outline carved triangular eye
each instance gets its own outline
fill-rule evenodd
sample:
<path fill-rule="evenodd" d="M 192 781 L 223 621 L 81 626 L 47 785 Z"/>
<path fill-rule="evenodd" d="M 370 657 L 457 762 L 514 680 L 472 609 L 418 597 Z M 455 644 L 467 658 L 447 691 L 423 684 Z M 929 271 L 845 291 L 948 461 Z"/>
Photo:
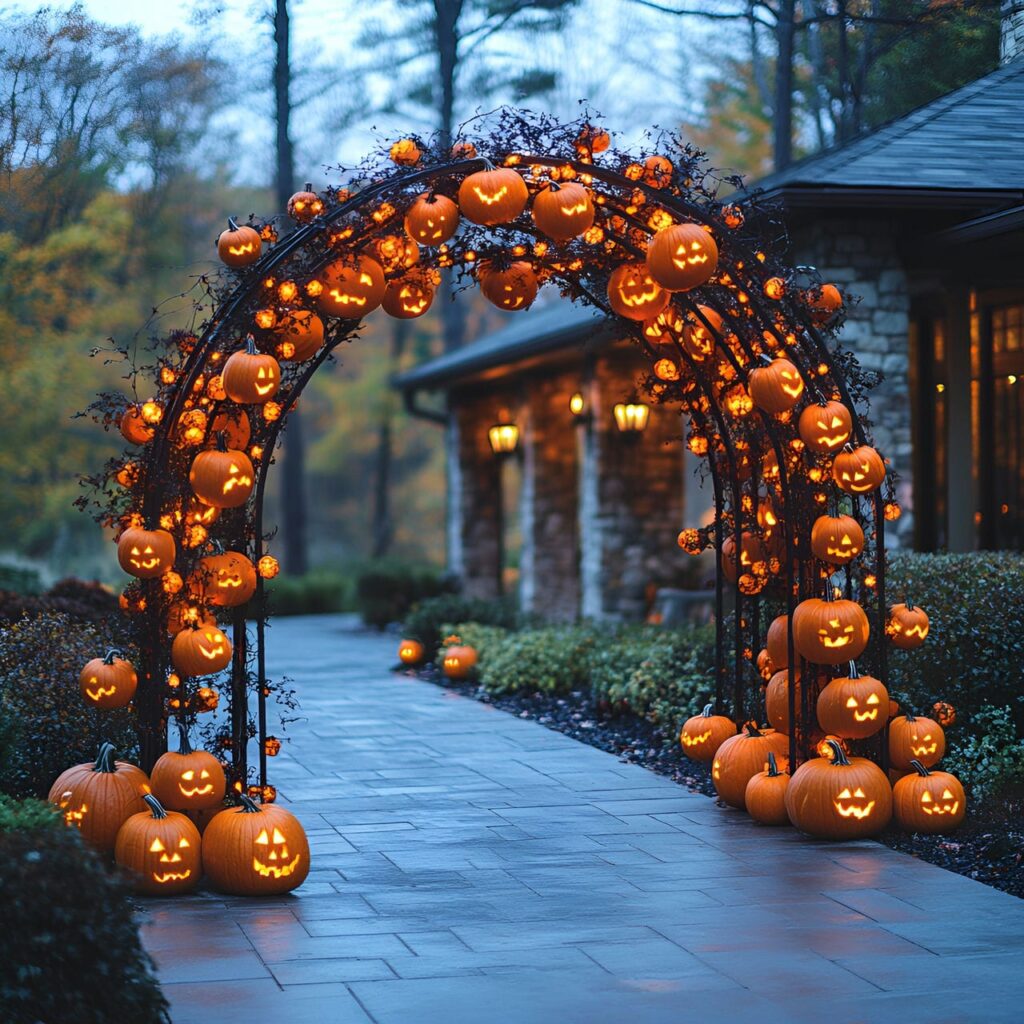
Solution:
<path fill-rule="evenodd" d="M 200 775 L 201 779 L 205 779 L 209 778 L 209 773 L 207 770 L 203 769 Z"/>
<path fill-rule="evenodd" d="M 858 705 L 858 700 L 852 696 L 847 699 L 846 706 L 848 708 L 856 708 Z"/>
<path fill-rule="evenodd" d="M 848 788 L 844 788 L 838 795 L 838 799 L 849 799 L 851 796 L 851 792 Z"/>
<path fill-rule="evenodd" d="M 286 842 L 284 835 L 276 827 L 273 832 L 273 840 L 275 844 L 278 844 Z"/>
<path fill-rule="evenodd" d="M 862 789 L 858 787 L 854 792 L 854 796 L 858 798 L 864 798 L 865 795 Z"/>
<path fill-rule="evenodd" d="M 186 838 L 182 837 L 179 841 L 179 848 L 190 848 L 190 843 Z"/>
<path fill-rule="evenodd" d="M 942 798 L 945 800 L 950 800 L 954 799 L 952 792 L 948 788 L 943 790 Z"/>
<path fill-rule="evenodd" d="M 254 842 L 260 845 L 269 845 L 269 838 L 266 829 L 262 829 Z"/>
<path fill-rule="evenodd" d="M 880 703 L 879 697 L 875 694 L 870 694 L 867 699 L 866 702 L 867 705 L 876 705 Z"/>
<path fill-rule="evenodd" d="M 162 842 L 159 838 L 154 838 L 149 849 L 149 852 L 163 852 L 165 848 Z"/>
<path fill-rule="evenodd" d="M 922 794 L 921 801 L 923 803 L 930 803 L 934 801 L 930 793 L 926 791 Z"/>
<path fill-rule="evenodd" d="M 195 774 L 194 770 L 188 770 L 182 773 L 182 779 L 186 781 L 193 781 Z"/>

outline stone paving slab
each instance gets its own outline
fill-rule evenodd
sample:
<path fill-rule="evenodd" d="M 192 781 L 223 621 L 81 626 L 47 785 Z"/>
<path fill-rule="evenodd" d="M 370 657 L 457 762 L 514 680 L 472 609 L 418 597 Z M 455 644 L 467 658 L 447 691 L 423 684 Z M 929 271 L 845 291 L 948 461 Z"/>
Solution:
<path fill-rule="evenodd" d="M 1024 1015 L 1024 902 L 871 842 L 823 844 L 786 830 L 766 829 L 633 764 L 487 706 L 387 671 L 394 658 L 395 639 L 360 633 L 351 620 L 341 616 L 276 620 L 270 633 L 269 671 L 296 679 L 304 715 L 271 767 L 281 803 L 298 815 L 309 833 L 313 859 L 311 876 L 297 893 L 278 899 L 237 900 L 208 891 L 177 900 L 146 900 L 142 913 L 144 941 L 156 960 L 176 1024 L 250 1024 L 254 1020 L 332 1024 L 612 1024 L 741 1024 L 774 1020 L 788 1024 L 1022 1024 Z"/>

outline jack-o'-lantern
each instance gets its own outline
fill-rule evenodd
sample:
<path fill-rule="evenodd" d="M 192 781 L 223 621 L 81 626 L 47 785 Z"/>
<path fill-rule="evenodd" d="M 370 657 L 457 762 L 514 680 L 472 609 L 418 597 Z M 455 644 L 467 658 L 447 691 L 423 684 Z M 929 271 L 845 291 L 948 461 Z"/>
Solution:
<path fill-rule="evenodd" d="M 765 710 L 769 723 L 778 731 L 788 735 L 790 730 L 789 697 L 789 669 L 783 669 L 774 673 L 765 690 Z M 794 698 L 798 714 L 803 697 L 800 673 L 797 671 Z"/>
<path fill-rule="evenodd" d="M 421 663 L 425 653 L 423 644 L 417 640 L 413 639 L 403 639 L 400 643 L 398 651 L 399 658 L 402 663 L 408 665 L 416 665 Z"/>
<path fill-rule="evenodd" d="M 836 516 L 824 515 L 817 518 L 812 526 L 811 537 L 811 550 L 815 557 L 834 565 L 844 565 L 849 563 L 863 551 L 865 540 L 863 530 L 853 517 L 844 514 Z"/>
<path fill-rule="evenodd" d="M 801 439 L 810 450 L 819 453 L 828 453 L 836 451 L 849 441 L 852 433 L 852 416 L 844 404 L 835 400 L 821 403 L 813 402 L 802 411 L 798 423 L 798 432 Z"/>
<path fill-rule="evenodd" d="M 291 891 L 301 885 L 308 875 L 310 862 L 308 841 L 300 823 L 288 810 L 272 804 L 257 805 L 249 796 L 240 795 L 241 806 L 221 811 L 210 820 L 203 833 L 203 862 L 207 878 L 219 891 L 242 896 L 277 895 Z"/>
<path fill-rule="evenodd" d="M 469 175 L 460 184 L 458 195 L 458 204 L 463 215 L 472 222 L 486 226 L 510 223 L 524 211 L 529 197 L 528 189 L 522 177 L 512 168 L 495 168 L 489 161 L 485 161 L 485 169 Z"/>
<path fill-rule="evenodd" d="M 656 154 L 646 158 L 644 162 L 642 176 L 645 183 L 655 188 L 663 188 L 672 183 L 673 165 L 667 158 Z"/>
<path fill-rule="evenodd" d="M 425 278 L 417 278 L 411 275 L 392 281 L 388 284 L 381 306 L 387 314 L 398 319 L 411 319 L 424 315 L 431 306 L 434 296 L 434 291 Z"/>
<path fill-rule="evenodd" d="M 128 442 L 135 444 L 144 444 L 151 440 L 156 429 L 144 420 L 140 406 L 131 404 L 123 413 L 119 421 L 119 428 L 122 435 Z"/>
<path fill-rule="evenodd" d="M 717 270 L 718 249 L 713 236 L 696 224 L 685 223 L 671 225 L 656 232 L 650 241 L 646 259 L 650 275 L 657 284 L 669 291 L 686 291 L 705 284 Z"/>
<path fill-rule="evenodd" d="M 163 896 L 192 891 L 202 875 L 201 836 L 195 825 L 184 814 L 165 810 L 157 798 L 148 793 L 143 797 L 150 810 L 132 815 L 122 825 L 117 834 L 114 851 L 115 863 L 133 875 L 136 890 L 143 894 Z"/>
<path fill-rule="evenodd" d="M 324 340 L 324 325 L 318 316 L 307 310 L 293 310 L 284 316 L 273 329 L 280 340 L 277 351 L 280 359 L 284 361 L 301 362 L 309 359 L 318 351 Z M 244 447 L 244 445 L 231 445 L 235 447 Z"/>
<path fill-rule="evenodd" d="M 383 268 L 386 274 L 391 274 L 414 267 L 419 262 L 419 247 L 415 241 L 407 235 L 386 235 L 373 240 L 371 247 L 373 256 Z"/>
<path fill-rule="evenodd" d="M 642 321 L 654 318 L 665 309 L 669 302 L 669 293 L 661 288 L 652 278 L 645 264 L 641 263 L 628 263 L 615 268 L 610 275 L 607 290 L 610 305 L 614 312 L 628 319 Z"/>
<path fill-rule="evenodd" d="M 255 593 L 257 581 L 256 569 L 251 560 L 242 553 L 230 550 L 222 553 L 206 556 L 200 559 L 193 580 L 196 590 L 201 593 L 209 604 L 221 607 L 236 607 L 246 603 Z"/>
<path fill-rule="evenodd" d="M 737 567 L 735 534 L 730 531 L 729 535 L 724 539 L 721 552 L 720 564 L 723 575 L 731 582 L 736 583 L 739 575 L 751 572 L 765 572 L 768 555 L 761 539 L 757 534 L 743 531 L 740 544 L 739 566 Z"/>
<path fill-rule="evenodd" d="M 251 461 L 243 451 L 221 447 L 222 437 L 218 442 L 218 447 L 200 452 L 193 460 L 189 474 L 189 480 L 195 494 L 203 503 L 223 508 L 235 508 L 245 504 L 253 490 L 255 474 Z"/>
<path fill-rule="evenodd" d="M 82 696 L 90 705 L 107 710 L 124 707 L 132 700 L 137 687 L 137 675 L 133 665 L 121 657 L 121 651 L 111 650 L 103 657 L 90 660 L 81 671 L 79 680 Z"/>
<path fill-rule="evenodd" d="M 222 375 L 224 391 L 231 400 L 240 404 L 261 404 L 270 400 L 278 391 L 281 381 L 280 367 L 275 357 L 257 351 L 253 339 L 249 337 L 244 348 L 234 352 L 225 362 Z"/>
<path fill-rule="evenodd" d="M 113 745 L 105 742 L 101 747 L 95 763 L 90 766 L 77 766 L 63 773 L 50 789 L 48 800 L 58 808 L 66 824 L 79 830 L 84 840 L 107 856 L 113 851 L 118 830 L 128 817 L 144 808 L 138 777 L 138 768 L 131 772 L 115 767 Z"/>
<path fill-rule="evenodd" d="M 780 615 L 773 620 L 768 629 L 766 641 L 766 649 L 770 660 L 776 671 L 789 667 L 788 642 L 789 620 L 787 615 Z"/>
<path fill-rule="evenodd" d="M 123 532 L 118 540 L 117 553 L 119 564 L 125 572 L 138 578 L 147 579 L 157 578 L 173 567 L 176 555 L 176 548 L 174 540 L 170 533 L 162 529 L 148 530 L 138 527 L 130 527 Z"/>
<path fill-rule="evenodd" d="M 537 228 L 556 242 L 565 242 L 583 233 L 590 228 L 594 220 L 594 209 L 589 192 L 584 185 L 576 183 L 559 184 L 552 182 L 534 197 L 532 215 Z"/>
<path fill-rule="evenodd" d="M 820 325 L 828 322 L 834 313 L 842 307 L 843 303 L 842 295 L 834 285 L 827 283 L 807 291 L 804 296 L 813 322 Z"/>
<path fill-rule="evenodd" d="M 870 629 L 867 617 L 858 603 L 844 599 L 826 600 L 811 598 L 800 603 L 795 609 L 793 619 L 794 646 L 801 655 L 812 663 L 834 665 L 854 660 L 862 654 L 867 645 Z"/>
<path fill-rule="evenodd" d="M 929 768 L 938 763 L 944 754 L 946 746 L 944 732 L 938 722 L 928 718 L 915 716 L 909 712 L 904 715 L 893 718 L 889 724 L 889 751 L 891 767 L 905 771 L 912 767 L 911 762 L 916 759 Z"/>
<path fill-rule="evenodd" d="M 477 663 L 478 657 L 476 650 L 471 646 L 462 644 L 458 637 L 452 637 L 443 654 L 442 667 L 444 673 L 449 679 L 458 680 L 467 679 L 472 673 Z"/>
<path fill-rule="evenodd" d="M 789 825 L 789 819 L 785 804 L 785 797 L 790 779 L 788 772 L 788 759 L 777 757 L 773 750 L 767 753 L 767 768 L 751 777 L 747 784 L 745 792 L 745 808 L 752 818 L 762 824 L 776 826 Z"/>
<path fill-rule="evenodd" d="M 419 244 L 436 247 L 448 241 L 456 232 L 459 222 L 459 209 L 449 197 L 432 192 L 427 192 L 420 195 L 410 206 L 406 214 L 404 224 L 406 232 Z"/>
<path fill-rule="evenodd" d="M 422 152 L 416 141 L 410 137 L 396 141 L 390 148 L 389 153 L 390 159 L 399 166 L 414 166 L 421 160 Z"/>
<path fill-rule="evenodd" d="M 944 833 L 954 830 L 964 819 L 966 812 L 966 797 L 960 781 L 952 774 L 942 771 L 930 771 L 919 759 L 912 759 L 910 764 L 913 771 L 897 780 L 893 787 L 893 809 L 896 822 L 900 827 L 908 831 L 930 834 Z"/>
<path fill-rule="evenodd" d="M 898 603 L 892 606 L 886 626 L 886 634 L 895 647 L 906 650 L 917 648 L 923 644 L 928 635 L 930 626 L 927 613 L 922 609 L 911 604 Z"/>
<path fill-rule="evenodd" d="M 755 405 L 764 411 L 776 415 L 787 411 L 793 407 L 804 392 L 804 382 L 797 368 L 789 359 L 777 358 L 770 361 L 764 366 L 751 370 L 748 378 L 747 389 Z"/>
<path fill-rule="evenodd" d="M 876 490 L 885 479 L 886 471 L 883 460 L 875 449 L 867 445 L 863 445 L 838 453 L 833 461 L 832 474 L 835 484 L 843 491 L 853 494 L 864 494 Z"/>
<path fill-rule="evenodd" d="M 377 261 L 365 254 L 338 260 L 324 268 L 321 274 L 322 292 L 315 298 L 320 311 L 331 316 L 350 319 L 358 319 L 377 308 L 381 303 L 386 287 L 384 271 Z"/>
<path fill-rule="evenodd" d="M 240 226 L 232 219 L 228 218 L 228 228 L 219 235 L 217 243 L 218 254 L 223 263 L 234 269 L 242 268 L 256 262 L 260 257 L 262 245 L 259 233 L 248 225 Z"/>
<path fill-rule="evenodd" d="M 739 734 L 727 739 L 721 744 L 712 761 L 712 780 L 720 799 L 730 805 L 741 809 L 745 808 L 745 793 L 747 784 L 753 775 L 764 770 L 769 752 L 775 753 L 777 757 L 786 755 L 788 751 L 788 737 L 771 729 L 759 730 L 754 724 L 747 724 Z"/>
<path fill-rule="evenodd" d="M 480 288 L 485 298 L 500 309 L 515 311 L 529 308 L 536 297 L 538 289 L 537 277 L 531 264 L 524 261 L 515 261 L 506 268 L 499 268 L 492 264 L 486 262 L 481 265 L 479 271 Z"/>
<path fill-rule="evenodd" d="M 851 739 L 862 739 L 875 735 L 885 727 L 888 719 L 889 696 L 885 685 L 879 680 L 871 676 L 862 676 L 857 672 L 855 664 L 850 661 L 848 677 L 833 678 L 820 693 L 817 702 L 817 716 L 820 727 L 828 733 Z"/>
<path fill-rule="evenodd" d="M 197 751 L 192 749 L 186 733 L 182 731 L 180 752 L 168 751 L 161 755 L 154 766 L 151 775 L 152 792 L 164 806 L 177 810 L 197 809 L 216 806 L 223 801 L 226 789 L 226 780 L 224 770 L 217 758 L 207 751 Z"/>
<path fill-rule="evenodd" d="M 933 711 L 935 718 L 944 729 L 951 727 L 956 723 L 957 718 L 955 708 L 949 703 L 944 701 L 940 701 L 933 704 Z"/>
<path fill-rule="evenodd" d="M 684 754 L 693 760 L 705 762 L 712 761 L 720 746 L 728 739 L 736 735 L 736 725 L 729 717 L 714 714 L 714 704 L 707 703 L 700 714 L 688 718 L 681 728 L 680 743 Z"/>
<path fill-rule="evenodd" d="M 289 199 L 287 205 L 287 213 L 300 224 L 308 223 L 324 212 L 324 202 L 312 189 L 312 183 L 307 183 L 305 189 L 294 193 Z"/>
<path fill-rule="evenodd" d="M 198 676 L 213 674 L 225 668 L 231 663 L 232 653 L 232 645 L 228 638 L 218 627 L 204 624 L 200 625 L 192 623 L 176 634 L 172 644 L 171 659 L 175 669 L 183 675 Z"/>
<path fill-rule="evenodd" d="M 797 828 L 817 838 L 835 840 L 855 839 L 873 835 L 886 827 L 892 815 L 892 788 L 886 775 L 869 759 L 857 757 L 849 758 L 836 741 L 827 740 L 831 756 L 813 758 L 801 765 L 792 776 L 786 791 L 786 808 L 790 819 Z"/>
<path fill-rule="evenodd" d="M 720 337 L 724 334 L 722 317 L 711 307 L 698 305 L 697 310 L 701 316 L 692 311 L 687 314 L 687 325 L 681 339 L 684 348 L 695 361 L 701 362 L 715 354 L 717 342 L 716 335 Z"/>
<path fill-rule="evenodd" d="M 216 444 L 220 436 L 223 435 L 225 447 L 231 449 L 244 450 L 251 439 L 251 425 L 245 409 L 236 406 L 221 409 L 212 419 L 209 434 L 212 444 Z"/>

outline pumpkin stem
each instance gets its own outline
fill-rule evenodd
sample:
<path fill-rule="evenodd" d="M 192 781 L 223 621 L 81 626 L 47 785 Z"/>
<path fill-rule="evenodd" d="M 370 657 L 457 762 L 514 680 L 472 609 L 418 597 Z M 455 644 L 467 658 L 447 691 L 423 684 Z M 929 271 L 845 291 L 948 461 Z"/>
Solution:
<path fill-rule="evenodd" d="M 483 164 L 483 170 L 488 171 L 493 171 L 497 169 L 494 164 L 488 157 L 482 157 L 478 159 L 480 159 Z"/>
<path fill-rule="evenodd" d="M 145 793 L 142 798 L 151 809 L 151 815 L 153 819 L 167 819 L 167 812 L 157 798 L 150 793 Z"/>
<path fill-rule="evenodd" d="M 832 752 L 831 763 L 836 766 L 850 766 L 850 762 L 845 752 L 837 741 L 830 739 L 823 741 L 831 748 Z"/>
<path fill-rule="evenodd" d="M 856 667 L 855 662 L 851 660 L 848 664 L 848 678 L 852 680 L 860 678 L 860 675 Z"/>
<path fill-rule="evenodd" d="M 225 431 L 218 431 L 215 438 L 216 444 L 216 450 L 219 452 L 224 452 L 228 451 L 226 433 Z"/>
<path fill-rule="evenodd" d="M 714 705 L 711 701 L 704 706 L 700 716 L 706 718 L 712 716 L 714 712 Z"/>
<path fill-rule="evenodd" d="M 227 220 L 230 230 L 235 231 L 239 229 L 237 222 L 233 218 L 229 216 Z"/>
<path fill-rule="evenodd" d="M 907 710 L 905 713 L 904 717 L 907 722 L 912 722 L 916 721 L 916 718 L 911 711 Z"/>
<path fill-rule="evenodd" d="M 103 659 L 104 665 L 113 665 L 115 658 L 124 658 L 124 653 L 121 649 L 113 648 L 107 651 Z"/>
<path fill-rule="evenodd" d="M 115 750 L 114 745 L 108 742 L 104 742 L 101 746 L 94 766 L 93 771 L 109 774 L 116 773 L 116 768 L 114 762 L 114 754 Z"/>
<path fill-rule="evenodd" d="M 552 180 L 548 185 L 548 189 L 552 192 L 556 192 L 561 190 L 562 186 L 558 183 Z"/>
<path fill-rule="evenodd" d="M 931 773 L 918 759 L 911 759 L 910 763 L 911 767 L 915 769 L 918 774 L 923 777 L 928 777 Z"/>
<path fill-rule="evenodd" d="M 306 184 L 305 182 L 305 191 L 310 192 L 311 192 L 313 187 L 311 182 L 307 182 Z"/>
<path fill-rule="evenodd" d="M 246 793 L 239 793 L 239 799 L 241 804 L 240 811 L 243 813 L 260 813 L 261 809 L 259 805 L 254 802 Z"/>
<path fill-rule="evenodd" d="M 179 718 L 177 723 L 179 732 L 179 753 L 183 755 L 188 755 L 194 752 L 190 741 L 188 728 L 183 718 Z"/>
<path fill-rule="evenodd" d="M 761 736 L 762 734 L 759 729 L 756 722 L 751 721 L 744 724 L 748 737 L 752 738 Z"/>
<path fill-rule="evenodd" d="M 773 751 L 769 751 L 767 755 L 767 763 L 768 765 L 767 776 L 771 778 L 778 777 L 781 773 L 778 769 L 776 757 Z"/>
<path fill-rule="evenodd" d="M 253 335 L 251 333 L 247 335 L 245 343 L 245 354 L 252 355 L 258 354 Z"/>

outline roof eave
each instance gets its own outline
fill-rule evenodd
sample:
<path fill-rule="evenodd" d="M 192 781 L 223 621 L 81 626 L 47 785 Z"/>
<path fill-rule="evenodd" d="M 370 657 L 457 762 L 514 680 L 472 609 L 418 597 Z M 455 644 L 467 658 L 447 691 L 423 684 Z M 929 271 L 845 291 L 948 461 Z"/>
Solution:
<path fill-rule="evenodd" d="M 825 209 L 869 207 L 873 208 L 904 209 L 951 208 L 984 209 L 999 205 L 1011 205 L 1024 201 L 1024 189 L 999 189 L 927 188 L 883 185 L 847 186 L 835 184 L 808 182 L 791 182 L 758 192 L 759 198 L 778 201 L 791 209 Z"/>

